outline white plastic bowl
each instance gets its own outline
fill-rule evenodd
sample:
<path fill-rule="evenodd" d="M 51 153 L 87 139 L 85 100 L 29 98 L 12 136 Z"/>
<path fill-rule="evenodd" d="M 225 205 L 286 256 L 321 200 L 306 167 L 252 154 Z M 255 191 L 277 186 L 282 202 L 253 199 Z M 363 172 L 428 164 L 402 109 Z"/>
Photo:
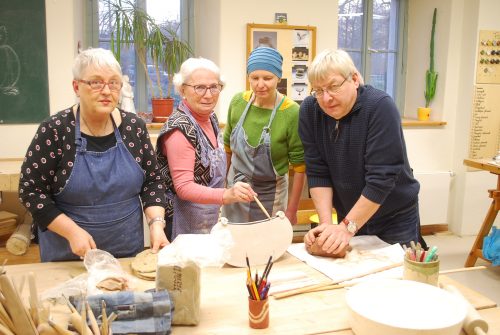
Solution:
<path fill-rule="evenodd" d="M 350 324 L 353 332 L 357 335 L 459 335 L 467 312 L 467 306 L 462 300 L 448 292 L 430 285 L 412 281 L 392 279 L 380 279 L 361 283 L 349 289 L 346 295 L 346 300 L 350 310 Z"/>

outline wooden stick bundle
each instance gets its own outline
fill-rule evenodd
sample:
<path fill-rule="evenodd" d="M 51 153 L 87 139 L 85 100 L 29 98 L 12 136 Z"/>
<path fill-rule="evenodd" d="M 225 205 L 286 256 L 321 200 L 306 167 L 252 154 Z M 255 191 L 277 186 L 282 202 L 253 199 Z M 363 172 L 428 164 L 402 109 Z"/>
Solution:
<path fill-rule="evenodd" d="M 341 283 L 333 281 L 330 281 L 291 290 L 283 292 L 272 294 L 276 299 L 280 299 L 304 293 L 318 292 L 319 291 L 330 290 L 343 288 L 355 285 L 355 283 Z M 455 269 L 447 270 L 440 271 L 440 274 L 445 274 L 461 272 L 467 271 L 482 270 L 488 268 L 485 266 L 478 266 L 474 267 L 460 268 Z M 363 277 L 370 274 L 379 272 L 387 270 L 392 268 L 397 267 L 402 265 L 402 263 L 397 263 L 370 272 L 347 279 L 345 281 Z"/>

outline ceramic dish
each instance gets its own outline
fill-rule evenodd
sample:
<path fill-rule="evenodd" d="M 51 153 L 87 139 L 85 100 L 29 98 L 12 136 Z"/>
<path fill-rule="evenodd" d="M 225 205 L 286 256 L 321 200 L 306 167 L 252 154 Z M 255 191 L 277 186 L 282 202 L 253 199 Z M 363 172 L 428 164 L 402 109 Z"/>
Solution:
<path fill-rule="evenodd" d="M 458 335 L 462 329 L 462 325 L 467 313 L 467 306 L 459 298 L 444 290 L 430 285 L 412 281 L 392 279 L 381 279 L 365 282 L 357 285 L 348 290 L 346 294 L 346 301 L 350 311 L 350 324 L 353 331 L 356 335 Z"/>

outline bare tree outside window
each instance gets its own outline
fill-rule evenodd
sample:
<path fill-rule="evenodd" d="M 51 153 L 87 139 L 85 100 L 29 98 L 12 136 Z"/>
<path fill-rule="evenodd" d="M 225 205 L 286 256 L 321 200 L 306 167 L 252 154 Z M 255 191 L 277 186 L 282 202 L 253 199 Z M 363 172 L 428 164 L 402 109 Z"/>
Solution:
<path fill-rule="evenodd" d="M 363 76 L 366 83 L 385 91 L 397 101 L 398 87 L 397 82 L 404 78 L 399 78 L 402 52 L 399 41 L 402 35 L 404 20 L 404 12 L 401 7 L 402 0 L 339 0 L 338 43 L 339 48 L 346 50 L 351 56 L 355 64 Z"/>

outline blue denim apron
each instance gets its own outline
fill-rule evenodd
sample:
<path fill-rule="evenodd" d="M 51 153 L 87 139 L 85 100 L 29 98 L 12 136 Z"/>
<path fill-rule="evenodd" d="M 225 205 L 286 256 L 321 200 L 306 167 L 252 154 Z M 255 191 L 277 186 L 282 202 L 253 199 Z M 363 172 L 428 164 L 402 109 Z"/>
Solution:
<path fill-rule="evenodd" d="M 127 257 L 134 256 L 144 249 L 144 240 L 142 208 L 139 196 L 145 177 L 141 168 L 123 143 L 120 133 L 113 119 L 114 134 L 116 139 L 116 145 L 104 152 L 87 151 L 87 140 L 81 136 L 80 123 L 80 111 L 78 108 L 76 118 L 75 134 L 76 142 L 76 155 L 72 172 L 64 189 L 54 197 L 56 206 L 92 236 L 98 248 L 109 252 L 115 257 Z M 39 230 L 40 255 L 42 262 L 80 259 L 77 255 L 73 254 L 68 241 L 61 236 L 49 230 L 43 231 Z"/>
<path fill-rule="evenodd" d="M 254 147 L 249 144 L 247 140 L 248 137 L 243 127 L 244 121 L 247 115 L 248 111 L 254 100 L 253 94 L 246 106 L 244 111 L 230 136 L 230 144 L 232 151 L 231 165 L 227 177 L 227 187 L 231 187 L 238 181 L 249 183 L 258 195 L 259 199 L 268 212 L 272 216 L 278 211 L 283 211 L 286 209 L 288 194 L 288 175 L 280 176 L 276 171 L 272 163 L 271 150 L 271 139 L 270 128 L 277 111 L 286 97 L 283 97 L 279 103 L 278 96 L 267 126 L 262 130 L 258 145 Z M 239 223 L 268 219 L 256 202 L 245 203 L 244 201 L 223 206 L 222 212 L 222 216 L 226 217 L 230 222 Z"/>
<path fill-rule="evenodd" d="M 173 217 L 172 240 L 179 234 L 204 234 L 209 233 L 212 228 L 218 221 L 220 209 L 220 205 L 216 204 L 201 204 L 182 199 L 171 193 L 167 193 L 167 197 L 172 198 L 174 212 Z M 206 186 L 212 188 L 223 188 L 226 174 L 226 157 L 223 145 L 222 131 L 218 131 L 217 136 L 218 148 L 213 148 L 208 138 L 191 114 L 191 112 L 186 108 L 183 110 L 195 126 L 196 135 L 200 143 L 202 155 L 201 156 L 201 162 L 204 167 L 210 166 L 210 182 Z"/>

